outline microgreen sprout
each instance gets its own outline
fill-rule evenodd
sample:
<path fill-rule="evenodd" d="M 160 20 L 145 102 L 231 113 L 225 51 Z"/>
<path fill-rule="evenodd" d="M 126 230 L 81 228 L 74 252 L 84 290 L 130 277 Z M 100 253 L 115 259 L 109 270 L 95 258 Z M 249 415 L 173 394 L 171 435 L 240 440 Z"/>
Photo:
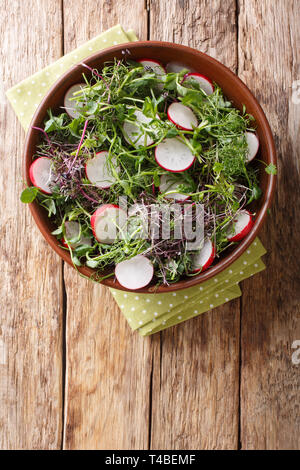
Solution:
<path fill-rule="evenodd" d="M 102 278 L 104 270 L 113 268 L 119 262 L 140 254 L 148 256 L 153 263 L 157 282 L 167 284 L 174 282 L 185 276 L 191 275 L 191 258 L 194 253 L 187 249 L 187 241 L 184 235 L 180 239 L 172 237 L 172 231 L 169 239 L 156 238 L 150 230 L 143 239 L 138 237 L 144 223 L 143 219 L 153 205 L 171 204 L 170 194 L 183 193 L 187 198 L 180 204 L 202 204 L 204 208 L 204 235 L 212 239 L 216 248 L 217 257 L 230 246 L 226 234 L 235 214 L 261 195 L 258 179 L 258 161 L 247 164 L 247 144 L 244 133 L 253 126 L 253 118 L 244 111 L 240 112 L 224 96 L 219 86 L 214 83 L 214 91 L 210 96 L 203 92 L 196 80 L 182 81 L 186 72 L 169 73 L 159 78 L 152 69 L 125 59 L 105 64 L 100 73 L 84 63 L 80 64 L 92 74 L 90 80 L 83 76 L 85 84 L 74 96 L 77 118 L 71 118 L 65 110 L 55 117 L 50 109 L 43 128 L 34 128 L 42 133 L 35 157 L 51 157 L 53 174 L 52 193 L 47 195 L 38 189 L 26 188 L 22 196 L 22 202 L 32 202 L 35 198 L 47 211 L 57 229 L 53 232 L 60 241 L 65 234 L 65 222 L 74 220 L 79 223 L 80 233 L 74 246 L 67 240 L 67 248 L 76 267 L 84 265 L 94 269 L 96 278 Z M 95 238 L 91 228 L 91 215 L 102 204 L 117 204 L 120 196 L 126 196 L 131 204 L 142 204 L 146 211 L 129 219 L 130 230 L 112 244 L 101 243 Z M 196 158 L 192 166 L 180 174 L 180 178 L 171 173 L 172 184 L 178 180 L 178 188 L 160 192 L 160 177 L 171 174 L 157 164 L 154 153 L 155 147 L 165 139 L 174 137 L 180 139 L 190 150 Z M 86 163 L 102 150 L 108 151 L 107 167 L 114 179 L 109 187 L 103 188 L 91 183 L 87 178 L 85 170 Z M 168 118 L 166 112 L 169 104 L 179 102 L 191 109 L 197 117 L 198 124 L 193 130 L 185 131 L 175 126 Z M 130 138 L 124 134 L 124 122 L 137 127 Z M 144 113 L 145 121 L 137 121 L 136 112 Z M 275 174 L 277 169 L 269 164 L 265 171 Z M 156 235 L 160 233 L 161 219 L 158 215 Z M 81 245 L 80 240 L 82 236 L 91 242 Z M 176 222 L 174 214 L 171 224 Z"/>

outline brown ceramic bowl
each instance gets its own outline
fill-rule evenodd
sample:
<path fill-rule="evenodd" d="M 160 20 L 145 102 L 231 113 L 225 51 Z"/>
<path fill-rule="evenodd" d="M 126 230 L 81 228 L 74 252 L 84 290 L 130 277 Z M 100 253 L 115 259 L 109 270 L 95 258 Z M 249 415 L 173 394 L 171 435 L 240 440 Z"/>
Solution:
<path fill-rule="evenodd" d="M 146 42 L 137 42 L 118 45 L 97 53 L 84 60 L 92 68 L 101 68 L 103 64 L 116 58 L 124 58 L 122 52 L 126 49 L 130 51 L 130 58 L 135 59 L 148 58 L 157 60 L 165 64 L 172 61 L 182 63 L 192 70 L 202 73 L 220 85 L 225 95 L 240 110 L 244 104 L 248 112 L 254 116 L 260 141 L 260 159 L 267 163 L 276 164 L 276 156 L 274 143 L 269 124 L 262 109 L 253 95 L 244 83 L 226 67 L 216 60 L 205 54 L 185 46 L 164 42 L 150 41 Z M 239 258 L 256 237 L 262 226 L 272 199 L 275 185 L 275 176 L 266 174 L 262 165 L 260 173 L 260 184 L 264 194 L 252 209 L 256 212 L 255 222 L 251 231 L 243 241 L 238 244 L 222 258 L 211 268 L 195 277 L 185 278 L 169 286 L 161 286 L 156 290 L 154 283 L 138 291 L 141 292 L 168 292 L 190 287 L 200 283 L 218 274 Z M 68 88 L 81 80 L 83 71 L 88 77 L 88 70 L 79 65 L 73 67 L 67 72 L 54 84 L 41 103 L 32 120 L 31 126 L 42 127 L 48 108 L 57 109 L 63 105 L 63 97 Z M 43 208 L 39 206 L 36 201 L 29 205 L 33 216 L 42 234 L 53 249 L 67 262 L 72 265 L 69 253 L 62 249 L 57 239 L 50 233 L 54 229 Z M 27 136 L 25 150 L 25 175 L 27 183 L 31 184 L 29 177 L 29 168 L 38 143 L 41 137 L 39 132 L 30 128 Z M 117 289 L 126 290 L 112 277 L 104 280 L 103 284 Z M 84 275 L 89 277 L 94 274 L 93 268 L 83 267 L 78 270 Z"/>

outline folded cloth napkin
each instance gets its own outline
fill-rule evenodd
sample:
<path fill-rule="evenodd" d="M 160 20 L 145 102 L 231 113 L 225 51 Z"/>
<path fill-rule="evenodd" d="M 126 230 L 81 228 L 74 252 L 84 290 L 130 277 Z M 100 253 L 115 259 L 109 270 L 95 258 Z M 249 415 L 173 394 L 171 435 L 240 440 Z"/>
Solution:
<path fill-rule="evenodd" d="M 129 293 L 113 289 L 111 289 L 114 297 L 124 314 L 132 329 L 138 329 L 139 333 L 144 336 L 152 334 L 174 325 L 180 323 L 225 303 L 241 295 L 240 289 L 238 285 L 239 282 L 265 269 L 265 266 L 260 257 L 267 252 L 257 237 L 255 240 L 241 257 L 218 275 L 194 287 L 174 292 L 159 294 L 141 294 Z"/>
<path fill-rule="evenodd" d="M 137 37 L 133 31 L 125 32 L 121 26 L 117 25 L 89 41 L 78 48 L 62 57 L 54 63 L 49 65 L 42 70 L 9 89 L 6 94 L 14 110 L 24 129 L 28 129 L 34 113 L 42 99 L 51 87 L 60 76 L 73 66 L 100 50 L 122 43 L 133 41 L 137 41 Z"/>
<path fill-rule="evenodd" d="M 267 252 L 257 237 L 256 239 L 244 254 L 228 268 L 218 275 L 194 287 L 174 292 L 159 294 L 142 294 L 130 293 L 111 289 L 112 294 L 133 330 L 138 330 L 142 336 L 153 334 L 164 329 L 182 322 L 223 304 L 242 295 L 238 283 L 266 268 L 260 257 Z M 8 90 L 6 94 L 25 131 L 29 128 L 32 117 L 40 102 L 50 88 L 60 76 L 72 66 L 78 63 L 97 51 L 114 45 L 138 40 L 134 32 L 130 31 L 125 32 L 121 26 L 117 25 L 96 37 L 20 83 Z"/>

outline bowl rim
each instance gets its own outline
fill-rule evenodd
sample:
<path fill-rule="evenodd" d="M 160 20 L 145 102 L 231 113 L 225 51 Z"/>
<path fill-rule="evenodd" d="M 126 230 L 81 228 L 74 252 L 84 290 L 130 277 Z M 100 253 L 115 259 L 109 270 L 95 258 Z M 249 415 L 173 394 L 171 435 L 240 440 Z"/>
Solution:
<path fill-rule="evenodd" d="M 126 49 L 134 49 L 160 47 L 177 49 L 182 57 L 186 53 L 197 56 L 204 56 L 206 61 L 218 67 L 223 74 L 233 80 L 239 88 L 243 90 L 260 120 L 260 127 L 263 131 L 266 144 L 270 158 L 270 163 L 276 164 L 277 160 L 274 140 L 270 126 L 262 108 L 253 94 L 244 82 L 226 66 L 209 55 L 190 47 L 174 43 L 162 41 L 135 41 L 116 45 L 97 52 L 89 56 L 66 71 L 51 87 L 41 101 L 34 114 L 26 134 L 23 171 L 27 184 L 31 185 L 27 162 L 32 139 L 35 131 L 32 127 L 36 125 L 36 121 L 40 120 L 40 115 L 49 97 L 65 80 L 73 75 L 74 71 L 78 69 L 83 61 L 87 64 L 101 58 L 109 53 L 119 52 Z M 151 284 L 141 289 L 135 290 L 130 290 L 121 286 L 114 276 L 96 282 L 118 290 L 151 294 L 156 293 L 172 292 L 193 287 L 220 274 L 242 255 L 258 235 L 265 220 L 274 195 L 276 180 L 275 175 L 271 174 L 268 178 L 266 190 L 264 194 L 264 200 L 254 221 L 253 227 L 246 237 L 239 243 L 234 250 L 206 271 L 190 278 L 185 278 L 167 286 L 163 285 L 158 286 Z M 28 206 L 39 229 L 46 240 L 61 258 L 74 268 L 69 252 L 63 249 L 57 239 L 52 235 L 47 226 L 42 220 L 39 213 L 43 209 L 34 201 Z M 85 266 L 76 269 L 82 276 L 90 278 L 94 270 Z"/>

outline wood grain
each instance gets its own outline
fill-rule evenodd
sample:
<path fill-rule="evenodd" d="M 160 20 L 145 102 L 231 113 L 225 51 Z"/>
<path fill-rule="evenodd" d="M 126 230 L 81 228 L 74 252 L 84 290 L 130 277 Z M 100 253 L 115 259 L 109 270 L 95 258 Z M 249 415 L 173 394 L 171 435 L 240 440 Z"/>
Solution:
<path fill-rule="evenodd" d="M 0 0 L 1 68 L 0 94 L 1 178 L 1 251 L 2 280 L 0 290 L 0 449 L 82 449 L 299 449 L 299 394 L 300 386 L 299 365 L 292 363 L 292 342 L 300 339 L 299 220 L 299 195 L 300 102 L 296 91 L 300 81 L 299 40 L 299 2 L 295 0 L 198 0 L 86 0 L 82 3 L 75 0 Z M 70 266 L 64 266 L 43 240 L 27 208 L 18 201 L 22 187 L 22 154 L 24 134 L 3 94 L 7 88 L 117 23 L 134 30 L 140 38 L 172 41 L 189 45 L 210 54 L 238 73 L 253 91 L 266 112 L 275 135 L 279 156 L 279 173 L 277 193 L 262 239 L 268 250 L 266 271 L 243 282 L 243 298 L 149 338 L 141 338 L 131 331 L 107 289 L 80 278 Z M 65 406 L 63 427 L 63 309 L 64 299 L 66 314 Z"/>
<path fill-rule="evenodd" d="M 149 395 L 152 360 L 151 338 L 143 339 L 131 331 L 106 287 L 81 279 L 68 265 L 65 269 L 65 279 L 67 295 L 67 329 L 66 334 L 67 348 L 66 403 L 64 445 L 64 449 L 144 449 L 148 447 L 149 419 Z M 147 12 L 144 7 L 144 1 L 86 1 L 83 6 L 82 2 L 68 0 L 64 5 L 64 24 L 65 52 L 69 51 L 84 41 L 119 22 L 124 26 L 133 28 L 146 40 Z M 79 28 L 74 28 L 75 23 Z"/>
<path fill-rule="evenodd" d="M 169 41 L 193 47 L 221 61 L 235 72 L 237 67 L 237 39 L 236 16 L 236 4 L 235 0 L 202 0 L 198 1 L 190 0 L 175 0 L 171 2 L 167 0 L 149 0 L 149 5 L 150 39 L 155 40 Z"/>
<path fill-rule="evenodd" d="M 237 300 L 177 327 L 166 330 L 161 335 L 161 344 L 156 344 L 154 357 L 153 380 L 151 449 L 236 449 L 238 444 L 239 356 L 239 301 Z M 150 39 L 166 40 L 189 45 L 213 56 L 235 71 L 237 66 L 235 7 L 235 1 L 204 1 L 198 2 L 177 0 L 173 2 L 163 1 L 150 1 Z"/>
<path fill-rule="evenodd" d="M 299 256 L 300 214 L 299 205 L 300 185 L 299 167 L 300 129 L 300 103 L 293 99 L 293 82 L 300 79 L 299 30 L 300 13 L 298 1 L 291 0 L 284 2 L 278 0 L 250 1 L 240 1 L 239 28 L 239 70 L 241 77 L 254 92 L 265 111 L 275 135 L 279 159 L 277 192 L 271 213 L 263 234 L 263 240 L 268 249 L 267 264 L 268 269 L 262 274 L 244 283 L 242 302 L 242 325 L 241 446 L 245 449 L 299 449 L 300 443 L 299 427 L 300 423 L 299 404 L 300 381 L 299 366 L 293 364 L 291 358 L 293 351 L 291 347 L 294 340 L 300 339 L 300 308 Z"/>
<path fill-rule="evenodd" d="M 1 141 L 1 191 L 0 195 L 1 205 L 0 221 L 1 231 L 0 241 L 1 270 L 0 299 L 1 303 L 0 352 L 0 449 L 60 449 L 62 426 L 62 290 L 61 263 L 59 259 L 47 245 L 36 227 L 28 208 L 20 202 L 19 197 L 23 187 L 22 176 L 24 133 L 5 97 L 4 90 L 61 56 L 61 22 L 60 1 L 46 0 L 39 2 L 31 0 L 26 1 L 26 10 L 35 14 L 24 14 L 24 3 L 20 1 L 2 1 L 0 3 L 1 67 L 0 131 Z"/>
<path fill-rule="evenodd" d="M 65 29 L 64 30 L 64 37 L 66 52 L 85 43 L 89 39 L 118 24 L 122 25 L 125 31 L 130 29 L 134 30 L 139 39 L 143 40 L 147 40 L 147 17 L 146 2 L 143 0 L 86 0 L 83 2 L 76 2 L 76 0 L 63 0 L 64 20 Z"/>

